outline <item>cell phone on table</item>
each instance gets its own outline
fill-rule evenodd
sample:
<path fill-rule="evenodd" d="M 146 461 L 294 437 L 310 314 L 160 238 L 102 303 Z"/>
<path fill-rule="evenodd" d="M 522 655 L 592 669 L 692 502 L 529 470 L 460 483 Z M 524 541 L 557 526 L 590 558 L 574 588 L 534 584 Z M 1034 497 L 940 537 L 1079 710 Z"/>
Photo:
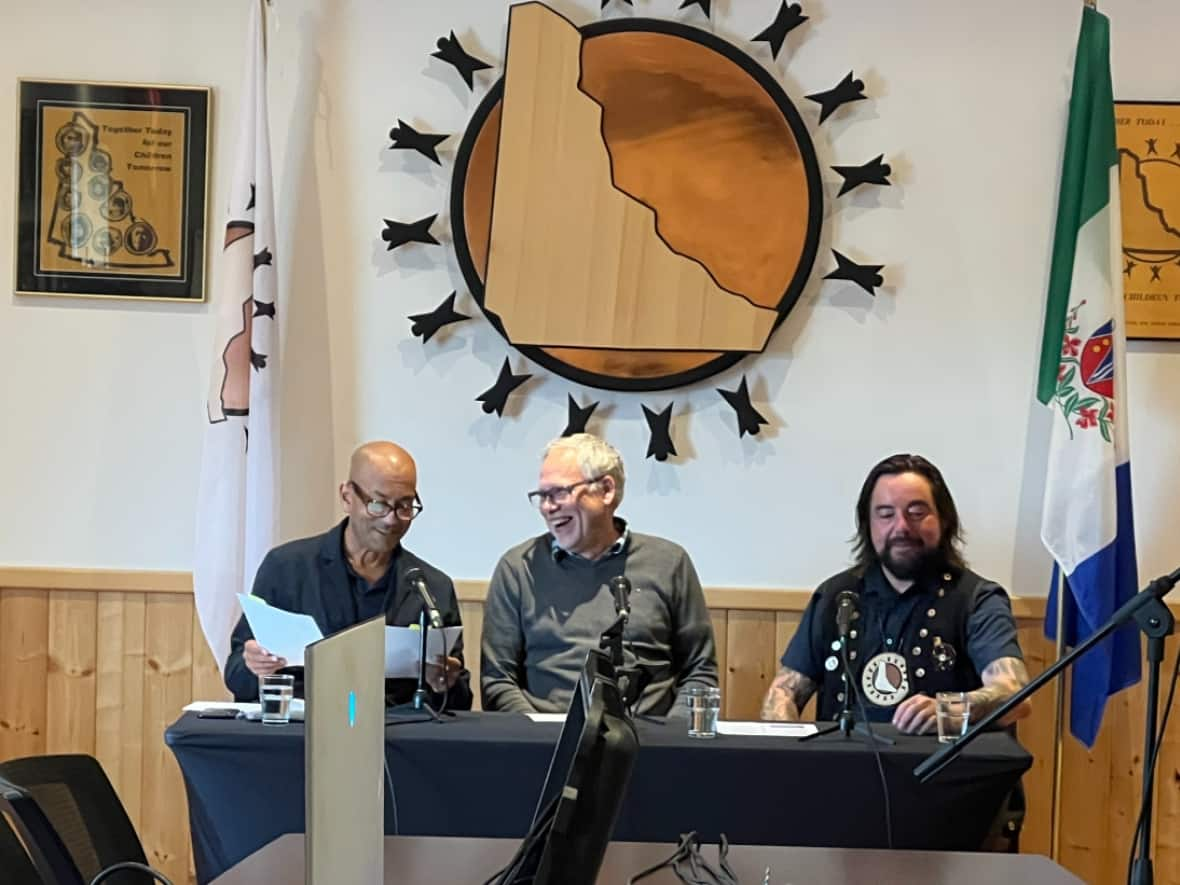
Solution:
<path fill-rule="evenodd" d="M 210 708 L 202 710 L 197 713 L 198 718 L 223 719 L 235 719 L 239 717 L 240 711 L 235 708 L 230 708 Z"/>

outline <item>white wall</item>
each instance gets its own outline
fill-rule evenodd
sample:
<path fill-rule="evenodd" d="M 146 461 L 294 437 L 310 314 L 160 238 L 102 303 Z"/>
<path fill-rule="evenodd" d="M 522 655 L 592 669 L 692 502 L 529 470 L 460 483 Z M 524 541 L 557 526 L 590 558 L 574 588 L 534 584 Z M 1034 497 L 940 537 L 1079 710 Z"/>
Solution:
<path fill-rule="evenodd" d="M 492 382 L 508 348 L 481 317 L 424 346 L 410 336 L 406 315 L 431 309 L 455 287 L 464 312 L 478 312 L 447 249 L 387 254 L 379 237 L 382 217 L 409 219 L 446 209 L 449 173 L 386 150 L 386 132 L 400 115 L 422 129 L 459 132 L 491 78 L 471 97 L 451 69 L 428 57 L 437 38 L 453 28 L 471 51 L 500 60 L 506 21 L 504 0 L 276 0 L 270 20 L 271 115 L 280 228 L 278 258 L 286 323 L 284 418 L 285 536 L 307 533 L 334 519 L 334 486 L 353 445 L 364 438 L 392 436 L 417 455 L 426 510 L 409 544 L 457 577 L 487 577 L 500 551 L 540 528 L 523 495 L 535 482 L 538 450 L 565 425 L 566 394 L 603 400 L 594 424 L 623 451 L 631 475 L 624 512 L 636 528 L 670 536 L 690 548 L 706 584 L 809 587 L 845 562 L 854 496 L 869 465 L 894 450 L 922 451 L 942 467 L 962 510 L 974 566 L 1026 596 L 1044 593 L 1048 567 L 1037 536 L 1049 418 L 1032 397 L 1079 0 L 972 3 L 815 2 L 776 64 L 762 44 L 753 50 L 797 97 L 832 86 L 851 68 L 865 78 L 873 97 L 817 131 L 821 163 L 860 163 L 883 151 L 895 169 L 893 189 L 839 200 L 829 217 L 824 245 L 887 264 L 886 286 L 873 301 L 848 284 L 819 282 L 831 259 L 821 254 L 814 280 L 766 352 L 689 391 L 634 395 L 580 389 L 540 370 L 501 420 L 484 415 L 472 399 Z M 0 470 L 0 565 L 188 569 L 212 328 L 210 307 L 8 297 L 0 298 L 0 387 L 5 415 Z M 0 33 L 0 119 L 13 119 L 17 76 L 205 84 L 215 87 L 210 241 L 219 240 L 249 0 L 22 4 L 3 0 Z M 1173 453 L 1180 417 L 1180 344 L 1131 344 L 1131 431 L 1141 570 L 1145 578 L 1177 566 L 1180 462 Z M 1173 0 L 1103 0 L 1113 25 L 1116 98 L 1180 99 L 1180 67 L 1170 64 L 1180 8 Z M 738 43 L 770 22 L 779 0 L 715 0 L 715 31 Z M 715 387 L 734 387 L 744 372 L 773 430 L 741 441 Z M 674 399 L 678 464 L 644 460 L 647 431 L 639 403 L 661 407 Z M 0 174 L 0 244 L 13 243 L 13 177 Z M 677 13 L 678 0 L 636 0 L 637 12 L 703 22 L 697 12 Z M 582 22 L 597 16 L 597 0 L 554 0 L 555 7 Z M 1 129 L 0 169 L 15 167 L 13 130 Z M 0 279 L 13 279 L 8 245 L 0 253 Z"/>

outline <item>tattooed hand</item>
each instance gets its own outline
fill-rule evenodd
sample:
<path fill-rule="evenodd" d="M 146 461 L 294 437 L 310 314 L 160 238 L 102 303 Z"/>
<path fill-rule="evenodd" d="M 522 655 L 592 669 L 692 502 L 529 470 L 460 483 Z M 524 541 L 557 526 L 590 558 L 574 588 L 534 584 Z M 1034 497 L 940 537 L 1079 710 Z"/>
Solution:
<path fill-rule="evenodd" d="M 800 717 L 800 712 L 815 691 L 817 686 L 811 679 L 796 671 L 781 666 L 769 689 L 763 703 L 761 711 L 761 719 L 768 721 L 797 721 Z"/>
<path fill-rule="evenodd" d="M 970 717 L 972 721 L 977 721 L 1005 702 L 1029 681 L 1029 676 L 1023 660 L 1013 657 L 1004 657 L 991 662 L 983 671 L 981 675 L 983 687 L 970 693 L 971 707 Z M 1028 716 L 1031 712 L 1031 703 L 1026 700 L 1001 720 L 1000 725 L 1006 725 Z"/>

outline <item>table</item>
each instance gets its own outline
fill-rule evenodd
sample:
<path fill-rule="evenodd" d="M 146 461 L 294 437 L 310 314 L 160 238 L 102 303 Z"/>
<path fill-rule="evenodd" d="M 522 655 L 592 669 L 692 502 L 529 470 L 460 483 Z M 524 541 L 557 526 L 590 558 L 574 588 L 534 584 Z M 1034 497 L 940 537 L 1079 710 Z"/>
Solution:
<path fill-rule="evenodd" d="M 760 885 L 766 868 L 770 866 L 774 885 L 790 882 L 812 885 L 845 885 L 850 882 L 870 882 L 880 885 L 1007 885 L 1035 882 L 1039 885 L 1082 885 L 1082 881 L 1044 856 L 766 846 L 732 846 L 728 858 L 740 882 Z M 386 836 L 384 845 L 386 882 L 401 885 L 433 885 L 438 882 L 478 885 L 508 861 L 516 849 L 515 841 L 486 839 Z M 304 874 L 304 837 L 298 834 L 281 836 L 219 877 L 213 885 L 266 885 L 302 882 Z M 610 844 L 598 880 L 616 884 L 671 855 L 674 845 L 618 842 Z M 679 879 L 666 869 L 644 880 L 645 885 L 679 885 Z M 703 856 L 716 867 L 716 845 L 703 847 Z"/>
<path fill-rule="evenodd" d="M 736 844 L 885 848 L 885 809 L 874 753 L 864 742 L 836 734 L 807 743 L 785 738 L 722 736 L 710 742 L 687 738 L 685 722 L 638 721 L 641 749 L 614 834 L 619 841 L 674 843 L 682 832 L 694 830 L 713 843 L 723 831 Z M 400 722 L 386 727 L 386 751 L 394 790 L 386 791 L 386 834 L 519 839 L 527 831 L 561 726 L 507 713 L 462 713 L 442 722 Z M 263 726 L 255 722 L 203 719 L 187 713 L 166 730 L 165 739 L 178 760 L 186 784 L 197 878 L 204 884 L 282 834 L 304 831 L 303 725 Z M 898 742 L 881 748 L 881 760 L 889 789 L 894 847 L 966 851 L 977 848 L 1001 803 L 1032 759 L 1007 733 L 985 734 L 930 783 L 922 786 L 911 776 L 913 767 L 937 748 L 935 738 L 904 736 L 880 726 Z"/>

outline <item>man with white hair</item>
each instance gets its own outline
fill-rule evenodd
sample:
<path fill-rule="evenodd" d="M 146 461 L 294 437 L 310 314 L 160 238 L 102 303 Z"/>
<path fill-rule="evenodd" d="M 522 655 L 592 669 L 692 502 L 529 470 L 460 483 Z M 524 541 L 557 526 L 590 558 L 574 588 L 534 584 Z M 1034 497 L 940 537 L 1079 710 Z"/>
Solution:
<path fill-rule="evenodd" d="M 647 681 L 633 708 L 638 713 L 661 715 L 671 712 L 681 691 L 689 684 L 718 685 L 712 625 L 697 575 L 687 552 L 671 541 L 634 532 L 615 513 L 622 501 L 625 477 L 621 456 L 613 447 L 593 435 L 582 433 L 552 441 L 545 450 L 538 488 L 527 495 L 544 518 L 548 531 L 511 549 L 500 559 L 489 585 L 482 635 L 481 692 L 483 709 L 522 712 L 566 712 L 589 650 L 599 647 L 600 636 L 616 621 L 616 609 L 609 582 L 622 575 L 631 582 L 630 615 L 623 638 L 627 668 L 640 670 Z"/>

